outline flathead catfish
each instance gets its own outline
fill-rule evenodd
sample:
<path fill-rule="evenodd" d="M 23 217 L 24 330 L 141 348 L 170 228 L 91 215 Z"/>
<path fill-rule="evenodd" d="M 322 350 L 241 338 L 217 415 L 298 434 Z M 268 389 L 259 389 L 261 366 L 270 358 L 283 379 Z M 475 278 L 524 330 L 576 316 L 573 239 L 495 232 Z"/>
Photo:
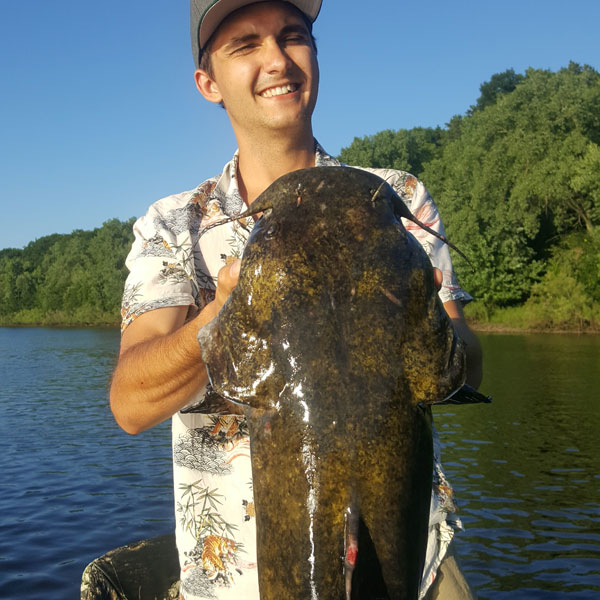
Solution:
<path fill-rule="evenodd" d="M 257 555 L 261 598 L 283 600 L 366 598 L 417 599 L 426 546 L 432 479 L 432 435 L 429 405 L 453 394 L 465 382 L 464 348 L 438 298 L 431 264 L 420 244 L 406 231 L 399 218 L 411 216 L 400 197 L 376 175 L 346 167 L 322 167 L 292 172 L 275 181 L 252 205 L 248 213 L 263 213 L 254 226 L 243 255 L 239 282 L 217 317 L 199 331 L 199 340 L 214 391 L 244 406 L 250 432 L 257 533 Z"/>

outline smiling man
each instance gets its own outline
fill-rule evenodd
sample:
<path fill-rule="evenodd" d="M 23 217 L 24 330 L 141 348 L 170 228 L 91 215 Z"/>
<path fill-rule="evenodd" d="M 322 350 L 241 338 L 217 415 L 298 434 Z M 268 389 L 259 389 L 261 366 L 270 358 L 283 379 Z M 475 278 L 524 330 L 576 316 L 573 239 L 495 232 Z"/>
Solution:
<path fill-rule="evenodd" d="M 236 216 L 278 177 L 300 168 L 340 165 L 316 143 L 312 129 L 312 115 L 317 99 L 319 73 L 312 25 L 320 10 L 321 0 L 251 2 L 242 0 L 191 0 L 191 28 L 196 86 L 206 100 L 225 107 L 239 147 L 221 174 L 203 182 L 196 189 L 158 200 L 134 226 L 135 241 L 126 263 L 130 270 L 124 293 L 121 349 L 111 388 L 111 406 L 118 424 L 129 433 L 135 434 L 172 417 L 176 530 L 181 569 L 181 597 L 258 600 L 254 514 L 249 442 L 245 420 L 233 404 L 222 401 L 210 389 L 197 338 L 198 330 L 216 316 L 237 281 L 241 253 L 253 224 L 252 218 L 236 220 L 198 235 L 200 229 L 226 216 Z M 437 436 L 428 548 L 420 597 L 469 598 L 473 597 L 448 548 L 456 527 L 460 527 L 449 486 L 440 468 Z M 471 299 L 456 282 L 447 248 L 432 235 L 410 228 L 425 248 L 440 277 L 440 297 L 461 336 L 468 342 L 468 382 L 477 387 L 481 378 L 481 353 L 476 339 L 465 323 L 461 305 Z M 407 172 L 373 169 L 393 186 L 413 212 L 439 231 L 443 230 L 437 209 L 423 185 Z"/>

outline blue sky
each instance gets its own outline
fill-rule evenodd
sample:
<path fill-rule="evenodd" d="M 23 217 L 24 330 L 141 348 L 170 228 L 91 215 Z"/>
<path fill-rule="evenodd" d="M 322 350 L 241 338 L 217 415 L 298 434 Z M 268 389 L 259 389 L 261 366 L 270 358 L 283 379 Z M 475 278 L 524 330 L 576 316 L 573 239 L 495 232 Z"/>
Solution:
<path fill-rule="evenodd" d="M 188 189 L 220 171 L 236 148 L 224 110 L 206 103 L 194 88 L 187 0 L 49 0 L 1 0 L 0 5 L 0 197 L 2 221 L 0 248 L 20 247 L 44 235 L 98 227 L 109 218 L 125 219 L 143 214 L 150 203 L 166 195 Z M 529 67 L 558 70 L 571 60 L 600 69 L 600 0 L 459 0 L 383 1 L 325 0 L 314 30 L 318 42 L 322 84 L 313 125 L 318 140 L 334 155 L 355 138 L 386 129 L 444 126 L 454 114 L 463 114 L 479 95 L 479 86 L 494 74 L 512 68 L 521 73 Z"/>

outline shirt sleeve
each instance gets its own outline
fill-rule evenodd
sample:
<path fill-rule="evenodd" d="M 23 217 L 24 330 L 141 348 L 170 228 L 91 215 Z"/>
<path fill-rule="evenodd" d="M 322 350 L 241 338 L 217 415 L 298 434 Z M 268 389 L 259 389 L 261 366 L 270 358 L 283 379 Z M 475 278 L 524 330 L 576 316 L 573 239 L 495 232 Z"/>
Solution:
<path fill-rule="evenodd" d="M 187 306 L 196 304 L 198 295 L 195 283 L 191 233 L 183 227 L 177 227 L 179 213 L 187 211 L 186 206 L 178 207 L 170 197 L 151 206 L 146 215 L 136 221 L 133 228 L 134 241 L 126 261 L 129 271 L 124 290 L 121 313 L 123 330 L 139 315 L 158 308 L 176 306 Z"/>
<path fill-rule="evenodd" d="M 394 170 L 373 169 L 377 174 L 389 183 L 400 196 L 417 219 L 435 231 L 445 236 L 445 232 L 438 208 L 423 183 L 411 174 Z M 466 304 L 472 300 L 471 296 L 461 287 L 455 275 L 448 246 L 442 241 L 410 221 L 402 219 L 404 226 L 420 243 L 429 257 L 432 265 L 441 270 L 443 277 L 442 286 L 438 294 L 442 303 L 454 300 Z"/>
<path fill-rule="evenodd" d="M 443 275 L 442 287 L 439 292 L 439 296 L 442 302 L 447 302 L 453 300 L 459 301 L 464 305 L 473 299 L 466 291 L 462 289 L 455 275 L 448 245 L 410 221 L 405 221 L 404 224 L 407 230 L 412 233 L 421 244 L 430 258 L 432 265 L 440 269 Z M 411 211 L 420 221 L 441 235 L 446 235 L 439 211 L 431 196 L 423 184 L 415 178 L 414 191 L 410 206 Z"/>

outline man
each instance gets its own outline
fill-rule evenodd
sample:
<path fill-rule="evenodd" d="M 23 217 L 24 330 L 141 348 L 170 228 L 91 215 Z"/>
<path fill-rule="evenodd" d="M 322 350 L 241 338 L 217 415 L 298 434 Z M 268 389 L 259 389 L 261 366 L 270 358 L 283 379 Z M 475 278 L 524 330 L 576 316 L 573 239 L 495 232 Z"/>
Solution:
<path fill-rule="evenodd" d="M 197 88 L 207 101 L 224 106 L 237 139 L 238 151 L 220 176 L 208 180 L 194 190 L 159 200 L 134 226 L 136 238 L 127 262 L 130 272 L 123 297 L 123 329 L 120 355 L 111 386 L 111 407 L 119 425 L 133 435 L 172 417 L 177 541 L 181 566 L 181 591 L 183 598 L 258 599 L 249 441 L 244 420 L 231 405 L 225 405 L 207 391 L 207 376 L 196 337 L 199 329 L 214 318 L 237 282 L 240 255 L 254 221 L 248 219 L 213 228 L 199 239 L 198 230 L 224 216 L 237 215 L 279 176 L 301 168 L 339 164 L 314 141 L 311 118 L 317 97 L 319 74 L 311 25 L 320 10 L 321 0 L 268 1 L 242 0 L 191 0 L 191 26 Z M 422 594 L 426 592 L 439 570 L 440 561 L 444 597 L 468 597 L 468 587 L 446 553 L 456 522 L 451 494 L 440 467 L 438 457 L 434 477 L 431 528 Z M 482 376 L 478 342 L 465 323 L 460 302 L 471 299 L 455 282 L 447 248 L 432 236 L 415 231 L 436 266 L 444 306 L 468 346 L 469 381 L 476 387 Z M 395 171 L 375 171 L 391 182 L 413 211 L 441 230 L 438 211 L 422 184 L 408 174 Z"/>

